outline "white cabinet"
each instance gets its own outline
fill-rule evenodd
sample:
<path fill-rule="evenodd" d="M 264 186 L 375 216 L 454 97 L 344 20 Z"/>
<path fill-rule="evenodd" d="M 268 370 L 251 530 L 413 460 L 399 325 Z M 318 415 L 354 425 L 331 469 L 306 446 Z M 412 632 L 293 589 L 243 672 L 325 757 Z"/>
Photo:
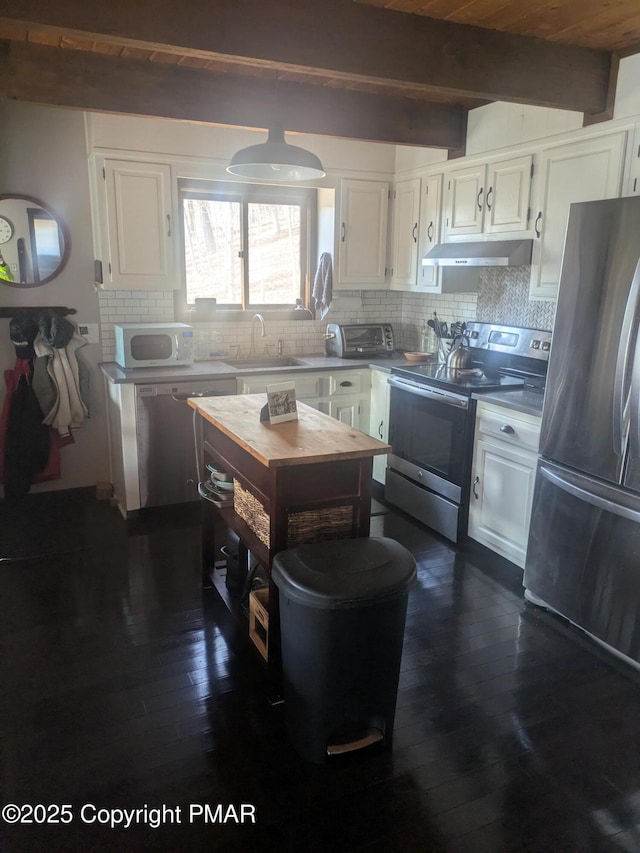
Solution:
<path fill-rule="evenodd" d="M 423 256 L 440 242 L 441 238 L 443 174 L 434 174 L 424 179 L 421 203 L 419 254 L 418 260 L 419 268 L 417 283 L 417 291 L 422 292 L 429 292 L 436 293 L 441 292 L 441 271 L 439 267 L 429 266 L 422 266 L 421 260 Z"/>
<path fill-rule="evenodd" d="M 453 170 L 449 174 L 447 180 L 446 209 L 444 234 L 446 239 L 458 235 L 476 235 L 482 232 L 484 205 L 484 195 L 486 179 L 486 164 L 479 164 L 474 166 Z"/>
<path fill-rule="evenodd" d="M 556 299 L 569 211 L 571 203 L 616 197 L 620 194 L 626 136 L 626 131 L 621 131 L 547 149 L 542 153 L 540 191 L 540 200 L 536 209 L 534 221 L 535 236 L 532 261 L 530 292 L 531 298 Z"/>
<path fill-rule="evenodd" d="M 389 182 L 346 179 L 341 181 L 338 229 L 338 254 L 337 287 L 363 286 L 380 288 L 385 287 Z"/>
<path fill-rule="evenodd" d="M 107 289 L 148 290 L 171 290 L 180 286 L 176 273 L 175 226 L 173 211 L 171 170 L 170 165 L 118 160 L 100 160 L 97 164 L 96 186 L 99 223 L 98 260 L 102 261 L 103 286 Z"/>
<path fill-rule="evenodd" d="M 394 210 L 394 256 L 391 289 L 417 293 L 441 293 L 443 278 L 441 268 L 432 266 L 422 266 L 421 260 L 426 253 L 441 241 L 443 175 L 439 173 L 410 181 L 401 182 L 402 185 L 412 185 L 410 192 L 406 186 L 401 196 L 398 196 L 399 183 L 396 188 L 396 196 Z M 414 241 L 414 223 L 418 221 L 417 236 L 417 245 Z M 415 260 L 415 275 L 412 267 Z"/>
<path fill-rule="evenodd" d="M 540 418 L 493 404 L 480 401 L 477 407 L 468 527 L 468 535 L 523 568 L 525 561 L 535 478 L 540 431 Z"/>
<path fill-rule="evenodd" d="M 291 381 L 295 383 L 296 398 L 310 405 L 314 405 L 314 401 L 319 400 L 323 395 L 328 379 L 327 374 L 314 372 L 312 373 L 287 373 L 265 374 L 252 374 L 237 378 L 237 394 L 244 394 L 263 393 L 267 384 Z"/>
<path fill-rule="evenodd" d="M 633 136 L 630 154 L 629 176 L 626 195 L 640 195 L 640 125 L 636 125 Z"/>
<path fill-rule="evenodd" d="M 419 246 L 419 235 L 421 191 L 421 178 L 399 181 L 394 188 L 392 197 L 393 219 L 393 251 L 391 285 L 392 289 L 409 289 L 416 286 L 419 260 L 418 254 Z"/>
<path fill-rule="evenodd" d="M 390 395 L 390 388 L 388 383 L 389 373 L 383 370 L 371 369 L 371 391 L 370 420 L 368 432 L 371 436 L 387 443 L 388 439 Z M 387 454 L 373 457 L 373 479 L 384 484 L 386 479 Z"/>
<path fill-rule="evenodd" d="M 447 178 L 446 208 L 444 232 L 445 240 L 466 239 L 471 235 L 493 234 L 526 235 L 530 227 L 530 203 L 533 159 L 531 154 L 519 157 L 487 163 L 482 163 L 451 171 Z"/>
<path fill-rule="evenodd" d="M 369 426 L 370 372 L 367 367 L 356 370 L 347 370 L 331 372 L 316 371 L 267 374 L 254 374 L 237 378 L 237 390 L 239 394 L 263 393 L 267 384 L 289 382 L 294 384 L 296 391 L 296 399 L 347 424 L 363 431 L 367 431 Z"/>

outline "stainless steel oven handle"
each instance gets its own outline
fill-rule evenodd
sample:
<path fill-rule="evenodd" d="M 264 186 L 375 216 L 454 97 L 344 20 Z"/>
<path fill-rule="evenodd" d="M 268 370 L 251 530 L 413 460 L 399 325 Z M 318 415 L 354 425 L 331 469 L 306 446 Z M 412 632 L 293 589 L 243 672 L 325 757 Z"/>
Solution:
<path fill-rule="evenodd" d="M 391 377 L 388 381 L 390 386 L 414 395 L 431 400 L 435 402 L 440 402 L 460 408 L 467 409 L 469 405 L 468 398 L 450 393 L 443 390 L 428 387 L 400 379 L 396 377 Z"/>

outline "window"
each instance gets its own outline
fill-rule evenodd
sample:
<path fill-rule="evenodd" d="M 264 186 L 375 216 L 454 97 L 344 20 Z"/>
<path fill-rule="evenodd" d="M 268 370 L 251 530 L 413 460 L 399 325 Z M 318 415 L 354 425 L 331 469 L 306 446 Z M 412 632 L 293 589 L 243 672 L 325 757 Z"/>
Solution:
<path fill-rule="evenodd" d="M 233 309 L 293 308 L 297 299 L 306 300 L 310 221 L 315 205 L 315 191 L 305 188 L 299 189 L 240 184 L 233 185 L 210 182 L 184 182 L 180 186 L 180 200 L 182 213 L 184 244 L 185 296 L 187 305 L 193 305 L 198 297 L 216 297 L 218 307 Z"/>

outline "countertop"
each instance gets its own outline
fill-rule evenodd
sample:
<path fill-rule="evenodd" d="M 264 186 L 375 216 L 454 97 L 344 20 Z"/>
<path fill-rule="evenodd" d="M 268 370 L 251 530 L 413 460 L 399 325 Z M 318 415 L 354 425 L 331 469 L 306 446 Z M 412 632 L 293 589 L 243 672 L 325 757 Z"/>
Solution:
<path fill-rule="evenodd" d="M 270 373 L 300 373 L 316 370 L 345 370 L 371 367 L 390 372 L 392 367 L 410 364 L 401 354 L 373 359 L 343 359 L 321 354 L 311 355 L 291 355 L 305 364 L 282 367 L 249 367 L 243 368 L 231 366 L 220 360 L 197 361 L 192 365 L 181 367 L 167 367 L 123 369 L 114 362 L 100 363 L 100 368 L 109 381 L 114 384 L 147 384 L 170 383 L 232 378 L 250 374 Z"/>
<path fill-rule="evenodd" d="M 280 367 L 233 367 L 220 360 L 210 360 L 196 361 L 193 365 L 181 367 L 140 368 L 125 370 L 113 362 L 102 363 L 99 368 L 112 384 L 151 384 L 202 381 L 221 379 L 233 379 L 251 374 L 302 373 L 318 370 L 328 371 L 372 368 L 390 373 L 393 367 L 414 366 L 415 362 L 408 361 L 401 352 L 390 356 L 383 356 L 372 359 L 343 359 L 322 354 L 294 356 L 305 364 Z M 538 416 L 542 414 L 543 394 L 522 390 L 514 390 L 473 394 L 474 400 L 482 399 L 511 409 Z"/>
<path fill-rule="evenodd" d="M 264 394 L 224 396 L 212 398 L 190 398 L 187 403 L 203 417 L 266 467 L 276 467 L 356 459 L 386 453 L 391 449 L 388 445 L 353 428 L 298 401 L 297 405 L 298 419 L 275 424 L 260 421 L 260 412 L 264 405 Z"/>
<path fill-rule="evenodd" d="M 500 391 L 473 394 L 473 399 L 501 406 L 513 410 L 536 416 L 541 418 L 544 396 L 544 394 L 522 389 L 518 390 Z"/>

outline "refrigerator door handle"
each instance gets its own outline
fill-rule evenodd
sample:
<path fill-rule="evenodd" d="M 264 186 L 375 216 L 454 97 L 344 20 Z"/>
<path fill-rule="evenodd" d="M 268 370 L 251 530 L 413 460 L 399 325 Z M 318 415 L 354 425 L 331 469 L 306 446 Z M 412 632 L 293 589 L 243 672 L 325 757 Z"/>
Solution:
<path fill-rule="evenodd" d="M 625 379 L 632 341 L 631 337 L 638 309 L 638 304 L 640 296 L 640 258 L 635 269 L 625 308 L 618 347 L 614 380 L 613 405 L 613 429 L 614 451 L 620 458 L 624 454 L 626 442 L 626 427 L 629 417 L 629 400 L 625 393 Z M 638 446 L 640 448 L 640 440 L 637 434 L 640 426 L 638 422 L 638 412 L 632 413 Z"/>
<path fill-rule="evenodd" d="M 539 472 L 542 477 L 555 486 L 568 494 L 597 508 L 623 518 L 636 522 L 640 522 L 640 511 L 607 497 L 606 492 L 609 488 L 590 481 L 594 487 L 594 491 L 583 488 L 570 472 L 566 471 L 561 475 L 547 466 L 542 462 L 539 467 Z"/>

